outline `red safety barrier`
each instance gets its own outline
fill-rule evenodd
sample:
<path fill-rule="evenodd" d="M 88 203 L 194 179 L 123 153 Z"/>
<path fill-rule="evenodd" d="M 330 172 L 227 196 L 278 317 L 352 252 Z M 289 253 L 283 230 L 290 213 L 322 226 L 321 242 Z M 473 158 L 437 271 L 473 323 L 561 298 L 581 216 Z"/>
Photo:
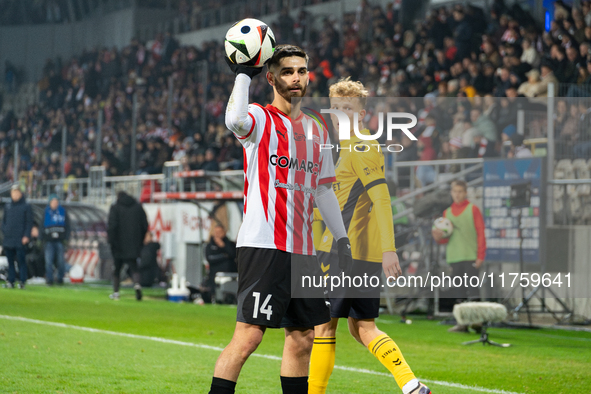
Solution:
<path fill-rule="evenodd" d="M 155 201 L 170 200 L 242 200 L 244 196 L 243 191 L 233 191 L 217 192 L 211 191 L 209 192 L 160 192 L 154 193 L 153 197 Z"/>

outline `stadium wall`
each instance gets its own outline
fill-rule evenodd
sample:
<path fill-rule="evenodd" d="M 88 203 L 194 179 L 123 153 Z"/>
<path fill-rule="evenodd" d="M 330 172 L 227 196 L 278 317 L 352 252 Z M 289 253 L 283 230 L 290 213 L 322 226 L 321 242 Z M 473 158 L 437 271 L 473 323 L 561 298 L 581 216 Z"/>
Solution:
<path fill-rule="evenodd" d="M 84 49 L 90 49 L 94 47 L 114 47 L 121 48 L 128 45 L 133 37 L 142 31 L 151 33 L 152 38 L 157 32 L 161 32 L 169 27 L 174 11 L 158 10 L 142 8 L 130 8 L 103 14 L 97 14 L 82 21 L 72 23 L 17 26 L 10 26 L 0 27 L 0 64 L 4 64 L 6 60 L 10 60 L 16 67 L 24 71 L 24 82 L 36 82 L 41 79 L 43 66 L 48 58 L 54 59 L 60 56 L 63 61 L 67 61 L 73 56 L 80 55 Z"/>

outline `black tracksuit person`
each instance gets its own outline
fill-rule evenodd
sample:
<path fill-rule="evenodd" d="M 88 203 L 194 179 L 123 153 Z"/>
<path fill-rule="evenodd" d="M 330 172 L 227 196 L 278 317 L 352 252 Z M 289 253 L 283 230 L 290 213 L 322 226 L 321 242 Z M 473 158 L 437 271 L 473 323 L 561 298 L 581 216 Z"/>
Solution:
<path fill-rule="evenodd" d="M 27 279 L 27 268 L 25 258 L 25 247 L 29 242 L 31 235 L 31 231 L 33 224 L 33 217 L 32 210 L 17 184 L 11 188 L 11 202 L 5 206 L 4 213 L 2 218 L 3 248 L 9 264 L 8 280 L 7 287 L 13 288 L 16 277 L 15 266 L 15 259 L 18 263 L 20 280 L 20 288 L 24 289 L 25 283 Z"/>
<path fill-rule="evenodd" d="M 108 223 L 108 239 L 114 260 L 113 286 L 114 292 L 110 297 L 115 300 L 119 299 L 120 272 L 124 264 L 127 264 L 131 272 L 137 301 L 141 300 L 142 296 L 139 274 L 137 267 L 137 262 L 140 256 L 148 226 L 147 216 L 140 203 L 134 198 L 122 191 L 118 193 L 117 202 L 110 208 Z"/>
<path fill-rule="evenodd" d="M 206 258 L 209 264 L 209 272 L 207 284 L 213 300 L 215 296 L 215 277 L 218 272 L 237 272 L 237 269 L 235 261 L 236 255 L 236 244 L 228 239 L 224 229 L 221 225 L 217 225 L 214 230 L 207 245 L 205 250 Z"/>

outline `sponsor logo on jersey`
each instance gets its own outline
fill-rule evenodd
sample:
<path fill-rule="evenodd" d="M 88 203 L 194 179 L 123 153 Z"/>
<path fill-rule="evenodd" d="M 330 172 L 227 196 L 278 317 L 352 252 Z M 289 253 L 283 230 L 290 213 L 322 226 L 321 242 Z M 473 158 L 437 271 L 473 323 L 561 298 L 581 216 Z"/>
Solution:
<path fill-rule="evenodd" d="M 301 161 L 296 158 L 290 158 L 286 156 L 279 156 L 274 154 L 270 156 L 270 164 L 274 166 L 278 166 L 281 168 L 287 168 L 292 169 L 297 171 L 301 171 L 315 175 L 319 175 L 319 164 L 311 161 L 307 161 L 303 158 Z"/>

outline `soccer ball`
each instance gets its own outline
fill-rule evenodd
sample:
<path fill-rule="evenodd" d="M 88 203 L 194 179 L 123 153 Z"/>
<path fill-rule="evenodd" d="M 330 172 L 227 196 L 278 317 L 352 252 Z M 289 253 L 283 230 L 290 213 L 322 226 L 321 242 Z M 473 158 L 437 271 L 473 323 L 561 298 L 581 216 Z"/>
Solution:
<path fill-rule="evenodd" d="M 440 217 L 434 221 L 432 228 L 434 229 L 438 229 L 442 231 L 444 235 L 444 238 L 448 238 L 452 234 L 453 230 L 453 226 L 451 222 L 448 218 L 442 217 Z"/>
<path fill-rule="evenodd" d="M 265 63 L 274 53 L 276 43 L 274 35 L 271 29 L 264 23 L 256 19 L 248 18 L 235 23 L 228 31 L 225 37 L 225 50 L 226 56 L 234 63 L 254 67 L 262 67 Z"/>

